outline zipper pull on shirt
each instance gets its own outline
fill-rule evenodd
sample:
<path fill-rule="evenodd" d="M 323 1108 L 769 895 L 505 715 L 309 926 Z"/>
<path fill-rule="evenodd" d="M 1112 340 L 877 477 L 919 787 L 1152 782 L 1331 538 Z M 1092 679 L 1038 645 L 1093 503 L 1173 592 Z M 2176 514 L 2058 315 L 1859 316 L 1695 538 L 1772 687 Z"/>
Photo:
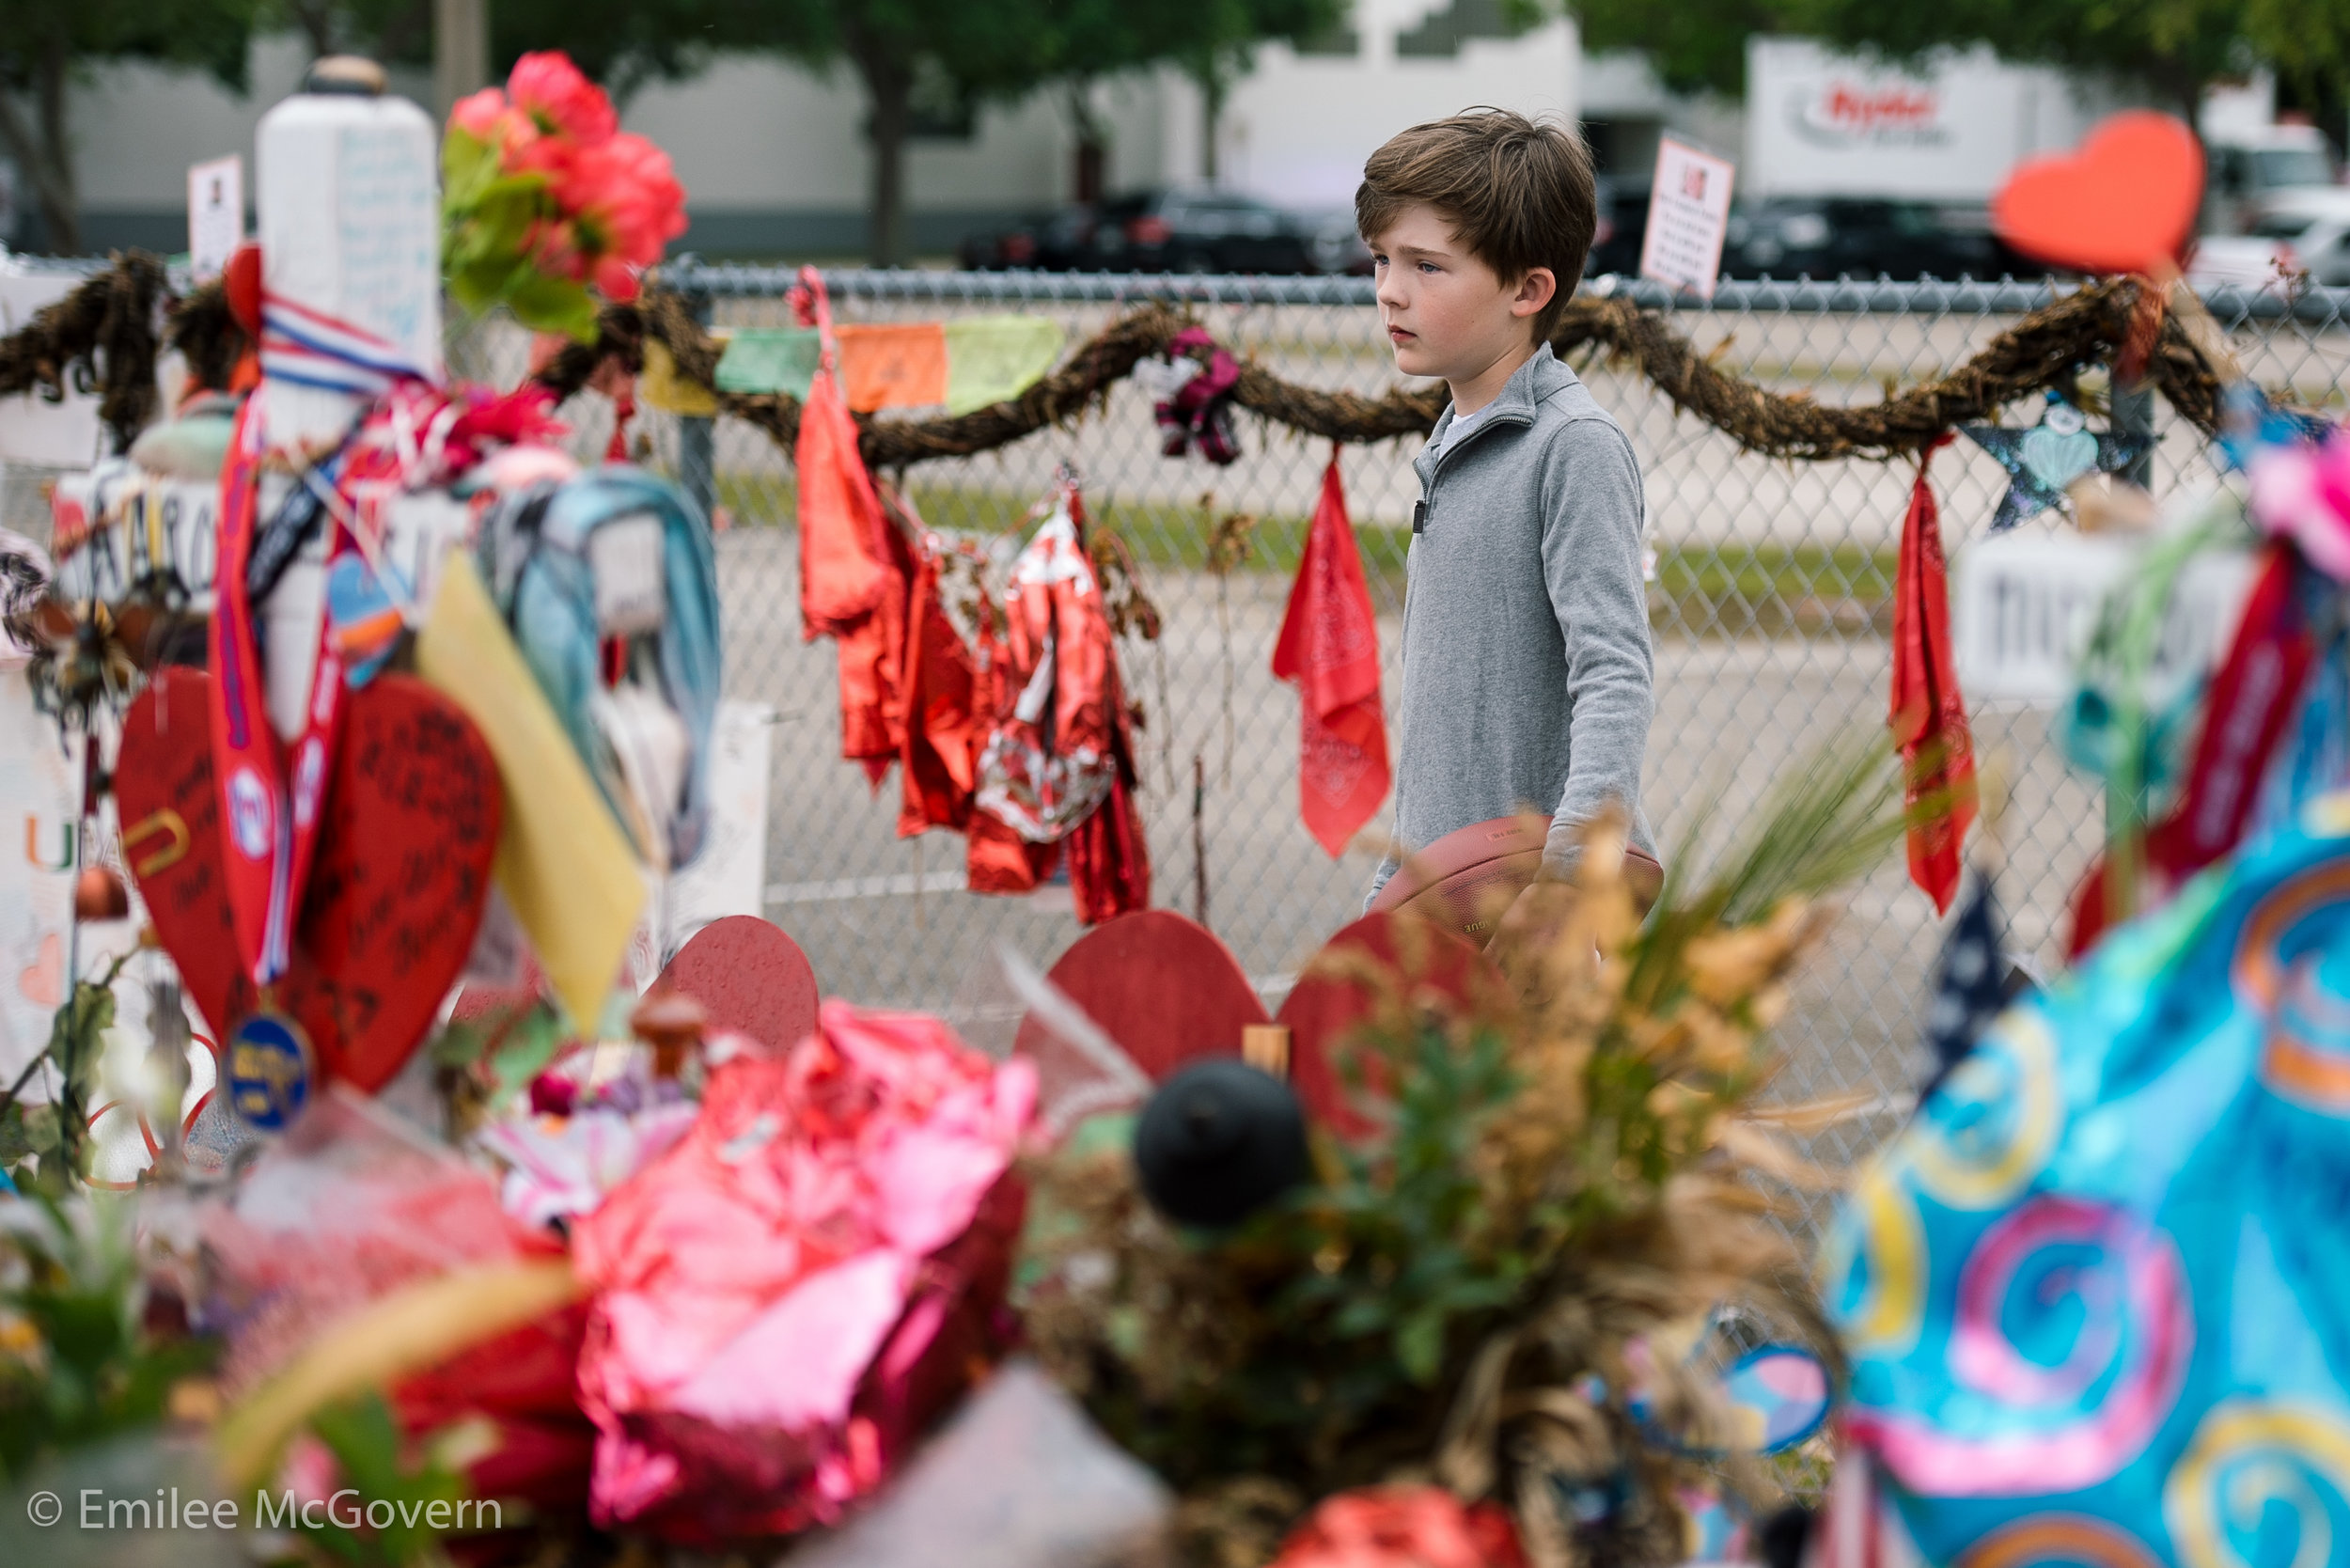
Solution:
<path fill-rule="evenodd" d="M 1413 510 L 1412 532 L 1417 536 L 1424 533 L 1427 517 L 1427 504 L 1424 498 L 1416 502 Z"/>

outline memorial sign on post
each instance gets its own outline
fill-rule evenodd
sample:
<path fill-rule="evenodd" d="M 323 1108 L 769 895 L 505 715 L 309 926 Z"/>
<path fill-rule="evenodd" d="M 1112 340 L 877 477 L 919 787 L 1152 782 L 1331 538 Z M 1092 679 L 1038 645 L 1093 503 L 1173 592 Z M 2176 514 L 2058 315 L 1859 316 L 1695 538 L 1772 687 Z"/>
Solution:
<path fill-rule="evenodd" d="M 189 215 L 189 245 L 192 275 L 200 282 L 218 276 L 243 238 L 244 201 L 242 157 L 234 155 L 194 165 L 188 170 Z"/>
<path fill-rule="evenodd" d="M 1728 227 L 1735 168 L 1729 162 L 1667 137 L 1660 139 L 1639 270 L 1640 275 L 1709 299 L 1715 294 Z"/>
<path fill-rule="evenodd" d="M 1972 543 L 1957 556 L 1951 599 L 1954 652 L 1962 688 L 1970 701 L 2012 703 L 2053 711 L 2070 698 L 2079 680 L 2076 667 L 2107 596 L 2129 576 L 2142 551 L 2141 542 L 2122 537 L 2068 533 L 2036 535 L 2018 530 Z M 2226 651 L 2256 570 L 2251 554 L 2218 550 L 2201 557 L 2179 576 L 2165 610 L 2141 694 L 2150 706 L 2161 708 L 2215 665 Z"/>

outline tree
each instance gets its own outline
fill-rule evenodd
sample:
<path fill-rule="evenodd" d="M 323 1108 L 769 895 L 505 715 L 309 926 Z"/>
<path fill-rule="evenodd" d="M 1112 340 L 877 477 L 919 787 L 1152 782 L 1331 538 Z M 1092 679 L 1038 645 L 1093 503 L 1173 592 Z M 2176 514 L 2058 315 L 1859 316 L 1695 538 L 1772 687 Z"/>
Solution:
<path fill-rule="evenodd" d="M 54 251 L 71 253 L 81 249 L 79 196 L 67 114 L 69 89 L 79 72 L 97 63 L 133 60 L 202 71 L 240 94 L 246 86 L 247 51 L 258 8 L 256 0 L 0 0 L 0 141 L 31 185 L 42 220 L 46 244 Z"/>
<path fill-rule="evenodd" d="M 1566 9 L 1577 19 L 1583 47 L 1591 53 L 1630 49 L 1646 55 L 1666 88 L 1678 92 L 1713 91 L 1731 98 L 1743 95 L 1747 42 L 1750 34 L 1778 31 L 1788 0 L 1677 0 L 1671 4 L 1657 4 L 1655 0 L 1567 0 Z"/>
<path fill-rule="evenodd" d="M 715 45 L 728 8 L 717 0 L 490 0 L 491 66 L 500 81 L 521 54 L 559 49 L 620 103 L 650 80 L 687 76 L 703 65 Z M 432 60 L 434 0 L 277 0 L 285 21 L 301 32 L 315 54 L 361 53 L 388 64 L 427 65 Z"/>
<path fill-rule="evenodd" d="M 872 152 L 869 202 L 869 259 L 876 265 L 898 265 L 906 257 L 903 171 L 906 145 L 917 129 L 917 107 L 949 118 L 968 117 L 982 101 L 1022 98 L 1049 75 L 1051 41 L 1044 0 L 714 0 L 715 16 L 706 35 L 713 47 L 774 51 L 821 74 L 847 63 L 863 86 L 868 112 L 865 129 Z"/>

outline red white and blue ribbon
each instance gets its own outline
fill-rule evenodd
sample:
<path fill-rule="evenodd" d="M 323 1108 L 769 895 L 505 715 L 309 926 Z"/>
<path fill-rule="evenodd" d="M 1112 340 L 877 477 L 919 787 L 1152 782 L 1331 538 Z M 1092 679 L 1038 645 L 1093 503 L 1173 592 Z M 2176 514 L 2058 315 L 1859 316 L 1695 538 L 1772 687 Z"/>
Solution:
<path fill-rule="evenodd" d="M 431 377 L 389 340 L 337 318 L 276 295 L 265 295 L 261 308 L 260 364 L 264 379 L 366 397 L 379 396 L 404 381 L 431 381 Z"/>
<path fill-rule="evenodd" d="M 323 614 L 300 730 L 286 751 L 269 722 L 266 668 L 246 585 L 266 444 L 264 399 L 249 397 L 238 415 L 223 473 L 218 514 L 216 599 L 210 635 L 212 758 L 221 808 L 227 887 L 239 955 L 258 986 L 268 987 L 290 966 L 291 933 L 315 853 L 346 689 L 343 664 Z M 274 298 L 264 304 L 263 369 L 268 378 L 377 397 L 423 377 L 372 334 Z M 329 561 L 358 551 L 348 494 L 339 493 L 331 510 Z M 279 335 L 278 365 L 293 364 L 290 373 L 272 364 L 274 323 L 291 321 L 308 336 L 300 342 Z M 333 460 L 337 492 L 347 490 L 346 454 Z"/>

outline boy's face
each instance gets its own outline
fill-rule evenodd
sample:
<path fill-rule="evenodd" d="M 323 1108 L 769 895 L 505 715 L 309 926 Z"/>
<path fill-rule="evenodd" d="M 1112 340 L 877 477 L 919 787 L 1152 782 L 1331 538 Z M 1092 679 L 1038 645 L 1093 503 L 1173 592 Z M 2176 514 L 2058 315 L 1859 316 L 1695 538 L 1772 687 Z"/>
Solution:
<path fill-rule="evenodd" d="M 1384 232 L 1371 239 L 1382 321 L 1393 346 L 1397 367 L 1403 374 L 1460 382 L 1473 380 L 1505 358 L 1519 355 L 1531 346 L 1533 318 L 1550 302 L 1558 285 L 1550 268 L 1532 269 L 1523 279 L 1506 281 L 1458 240 L 1449 222 L 1433 206 L 1416 202 L 1403 210 Z"/>

